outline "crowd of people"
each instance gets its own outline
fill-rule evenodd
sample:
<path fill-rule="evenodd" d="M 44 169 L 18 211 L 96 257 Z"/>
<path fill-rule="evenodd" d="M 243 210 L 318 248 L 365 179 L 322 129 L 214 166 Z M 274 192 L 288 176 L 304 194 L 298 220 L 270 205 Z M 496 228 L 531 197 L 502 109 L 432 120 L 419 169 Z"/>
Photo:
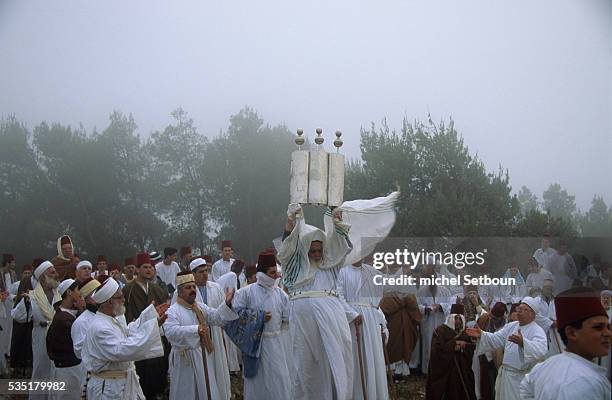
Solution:
<path fill-rule="evenodd" d="M 429 260 L 416 268 L 402 266 L 378 270 L 367 264 L 367 257 L 350 257 L 356 248 L 349 218 L 340 209 L 328 210 L 323 230 L 307 224 L 299 207 L 290 208 L 282 238 L 261 252 L 253 265 L 235 258 L 231 240 L 221 242 L 219 259 L 193 252 L 189 246 L 140 253 L 126 259 L 122 267 L 99 254 L 93 263 L 78 256 L 71 238 L 63 234 L 57 241 L 58 255 L 49 260 L 37 259 L 25 267 L 17 280 L 14 255 L 3 254 L 0 284 L 0 374 L 6 377 L 64 381 L 70 390 L 63 393 L 31 394 L 29 398 L 106 399 L 156 399 L 169 394 L 170 399 L 228 400 L 232 397 L 231 374 L 243 379 L 245 399 L 360 399 L 380 400 L 396 398 L 394 385 L 411 373 L 425 376 L 427 400 L 600 399 L 610 399 L 610 319 L 612 315 L 609 265 L 595 254 L 586 268 L 578 267 L 561 241 L 552 249 L 548 234 L 528 261 L 529 274 L 524 279 L 519 264 L 511 263 L 504 275 L 515 278 L 514 286 L 381 286 L 374 283 L 375 275 L 458 276 L 469 272 Z M 490 274 L 485 266 L 471 274 Z"/>

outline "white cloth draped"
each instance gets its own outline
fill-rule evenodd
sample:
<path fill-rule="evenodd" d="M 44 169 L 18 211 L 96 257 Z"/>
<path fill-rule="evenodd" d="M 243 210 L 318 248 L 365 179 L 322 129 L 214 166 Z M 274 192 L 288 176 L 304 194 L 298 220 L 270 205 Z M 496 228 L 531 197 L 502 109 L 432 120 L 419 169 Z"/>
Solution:
<path fill-rule="evenodd" d="M 201 400 L 207 400 L 207 394 L 202 349 L 198 332 L 199 324 L 197 317 L 194 311 L 175 302 L 167 311 L 168 318 L 164 324 L 165 335 L 172 347 L 169 360 L 170 382 L 170 399 L 184 400 L 188 399 Z M 200 302 L 197 304 L 202 310 L 209 326 L 221 326 L 229 321 L 237 318 L 237 314 L 228 307 L 224 301 L 216 310 Z M 216 346 L 211 354 L 206 354 L 212 400 L 220 400 L 225 398 L 217 383 L 216 376 L 216 362 L 212 355 L 218 350 Z"/>
<path fill-rule="evenodd" d="M 225 332 L 223 332 L 226 351 L 228 367 L 231 372 L 239 372 L 240 368 L 239 357 L 240 349 L 236 346 Z M 229 288 L 237 291 L 237 283 L 238 275 L 231 271 L 230 271 L 220 276 L 219 276 L 215 283 L 219 285 L 223 292 Z"/>
<path fill-rule="evenodd" d="M 87 330 L 84 346 L 81 352 L 82 360 L 86 369 L 94 374 L 89 381 L 87 387 L 87 397 L 93 399 L 107 400 L 116 399 L 127 400 L 144 399 L 133 362 L 163 356 L 163 349 L 157 319 L 158 315 L 153 305 L 149 305 L 141 314 L 139 318 L 127 325 L 121 316 L 114 318 L 98 311 L 93 317 Z M 94 375 L 111 371 L 127 372 L 127 378 L 105 379 Z"/>
<path fill-rule="evenodd" d="M 541 267 L 550 271 L 549 262 L 551 258 L 555 253 L 556 255 L 556 250 L 550 247 L 548 247 L 545 251 L 543 248 L 539 248 L 534 252 L 533 256 Z"/>
<path fill-rule="evenodd" d="M 610 399 L 611 386 L 606 374 L 606 370 L 590 361 L 570 352 L 565 352 L 552 357 L 544 362 L 537 365 L 525 376 L 520 385 L 520 395 L 522 400 L 595 400 Z"/>
<path fill-rule="evenodd" d="M 531 296 L 530 291 L 533 288 L 537 288 L 542 289 L 544 280 L 547 279 L 553 279 L 552 273 L 545 269 L 541 268 L 538 272 L 533 273 L 533 272 L 528 275 L 526 280 L 527 294 Z"/>
<path fill-rule="evenodd" d="M 373 280 L 374 275 L 381 275 L 380 271 L 364 263 L 361 267 L 347 266 L 341 269 L 338 277 L 337 286 L 338 295 L 342 298 L 359 314 L 363 316 L 363 322 L 360 328 L 361 338 L 361 350 L 363 358 L 364 376 L 366 382 L 367 398 L 384 400 L 389 398 L 388 393 L 386 370 L 382 341 L 381 327 L 388 339 L 385 315 L 377 308 L 383 295 L 383 286 L 374 285 Z M 362 386 L 356 336 L 356 328 L 355 324 L 350 324 L 353 353 L 353 400 L 360 400 L 364 398 Z"/>
<path fill-rule="evenodd" d="M 282 335 L 282 323 L 288 321 L 288 297 L 279 287 L 268 287 L 255 283 L 239 290 L 234 299 L 234 307 L 246 308 L 256 311 L 260 310 L 271 312 L 271 319 L 264 324 L 264 330 L 261 341 L 259 351 L 258 367 L 256 376 L 251 378 L 244 378 L 244 396 L 245 400 L 267 399 L 272 400 L 282 400 L 291 398 L 291 382 L 287 358 L 284 353 L 285 347 Z"/>
<path fill-rule="evenodd" d="M 217 282 L 222 275 L 227 274 L 230 270 L 231 266 L 235 260 L 232 258 L 230 258 L 229 261 L 225 261 L 222 259 L 217 260 L 212 267 L 211 273 L 209 277 L 212 281 Z"/>

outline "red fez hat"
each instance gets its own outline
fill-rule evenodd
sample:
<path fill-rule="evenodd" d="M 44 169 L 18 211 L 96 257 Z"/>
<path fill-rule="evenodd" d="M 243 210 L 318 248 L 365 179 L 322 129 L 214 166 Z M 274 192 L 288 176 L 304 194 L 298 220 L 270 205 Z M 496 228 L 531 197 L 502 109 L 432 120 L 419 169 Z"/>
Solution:
<path fill-rule="evenodd" d="M 230 270 L 231 268 L 231 270 L 240 268 L 241 269 L 243 268 L 245 264 L 243 260 L 237 259 L 232 263 Z"/>
<path fill-rule="evenodd" d="M 505 313 L 507 310 L 505 304 L 501 302 L 496 302 L 492 309 L 491 308 L 491 313 L 494 317 L 499 318 L 503 317 Z"/>
<path fill-rule="evenodd" d="M 192 248 L 190 247 L 181 247 L 180 252 L 180 256 L 181 258 L 188 254 L 192 253 Z"/>
<path fill-rule="evenodd" d="M 108 280 L 109 276 L 110 275 L 102 274 L 100 275 L 97 276 L 99 277 L 95 278 L 102 284 Z"/>
<path fill-rule="evenodd" d="M 11 262 L 14 261 L 14 256 L 11 254 L 3 254 L 3 265 Z"/>
<path fill-rule="evenodd" d="M 570 289 L 560 293 L 555 298 L 555 305 L 557 320 L 557 326 L 559 330 L 563 329 L 566 325 L 596 316 L 603 316 L 607 317 L 607 313 L 602 304 L 598 292 L 593 289 L 584 287 Z"/>
<path fill-rule="evenodd" d="M 258 263 L 258 265 L 261 269 L 276 266 L 275 254 L 267 252 L 259 253 L 257 265 Z"/>
<path fill-rule="evenodd" d="M 257 270 L 257 269 L 256 265 L 252 264 L 245 266 L 245 275 L 246 277 L 250 277 L 256 274 Z"/>
<path fill-rule="evenodd" d="M 125 258 L 124 265 L 125 266 L 131 265 L 135 265 L 135 261 L 133 257 L 128 257 L 130 258 Z"/>
<path fill-rule="evenodd" d="M 465 311 L 465 308 L 463 304 L 452 304 L 451 307 L 450 314 L 459 314 L 463 315 Z"/>
<path fill-rule="evenodd" d="M 223 240 L 221 243 L 221 249 L 228 247 L 232 248 L 232 244 L 231 240 Z"/>
<path fill-rule="evenodd" d="M 98 255 L 97 260 L 97 262 L 108 262 L 108 261 L 105 255 Z"/>
<path fill-rule="evenodd" d="M 206 262 L 208 264 L 212 264 L 213 260 L 211 256 L 209 255 L 205 255 L 202 257 Z"/>
<path fill-rule="evenodd" d="M 33 269 L 34 268 L 30 265 L 24 265 L 23 267 L 23 271 L 32 271 Z"/>
<path fill-rule="evenodd" d="M 109 271 L 115 271 L 113 270 L 120 271 L 120 266 L 116 263 L 112 263 L 109 268 Z"/>
<path fill-rule="evenodd" d="M 65 235 L 61 237 L 60 242 L 61 245 L 67 244 L 71 244 L 70 238 L 66 235 Z"/>
<path fill-rule="evenodd" d="M 140 253 L 137 255 L 136 262 L 136 267 L 139 267 L 143 265 L 144 264 L 151 264 L 151 260 L 148 253 Z"/>
<path fill-rule="evenodd" d="M 32 268 L 34 269 L 40 265 L 43 261 L 46 261 L 42 258 L 34 258 L 32 262 Z"/>
<path fill-rule="evenodd" d="M 511 314 L 516 311 L 516 308 L 522 303 L 512 303 L 509 313 L 510 314 Z"/>

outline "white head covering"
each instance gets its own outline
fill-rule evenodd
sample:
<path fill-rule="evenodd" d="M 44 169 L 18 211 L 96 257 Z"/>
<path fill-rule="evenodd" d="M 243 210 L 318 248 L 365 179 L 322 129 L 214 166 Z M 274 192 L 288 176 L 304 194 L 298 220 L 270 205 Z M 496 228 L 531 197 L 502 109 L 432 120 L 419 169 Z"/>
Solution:
<path fill-rule="evenodd" d="M 92 296 L 92 298 L 97 304 L 101 304 L 107 301 L 116 293 L 119 288 L 119 285 L 117 281 L 113 279 L 107 279 L 104 284 L 97 289 Z"/>
<path fill-rule="evenodd" d="M 538 302 L 535 298 L 528 296 L 522 299 L 521 303 L 527 304 L 536 314 L 537 316 L 538 312 Z"/>
<path fill-rule="evenodd" d="M 610 290 L 604 290 L 600 292 L 600 296 L 609 295 L 607 296 L 612 296 L 612 291 Z"/>
<path fill-rule="evenodd" d="M 40 280 L 40 278 L 46 270 L 54 266 L 53 265 L 50 261 L 43 261 L 39 266 L 35 268 L 34 273 L 34 277 L 38 280 Z"/>
<path fill-rule="evenodd" d="M 66 279 L 59 284 L 58 289 L 59 293 L 63 296 L 63 295 L 66 291 L 75 281 L 74 279 Z"/>
<path fill-rule="evenodd" d="M 82 267 L 89 266 L 87 267 L 93 268 L 92 263 L 86 260 L 83 260 L 78 263 L 76 267 L 76 270 L 78 270 Z"/>
<path fill-rule="evenodd" d="M 203 265 L 206 265 L 206 261 L 203 259 L 199 257 L 195 259 L 189 264 L 189 267 L 192 272 L 193 271 L 197 268 Z"/>
<path fill-rule="evenodd" d="M 466 326 L 466 323 L 465 316 L 461 314 L 450 314 L 446 317 L 445 324 L 445 325 L 454 330 L 455 330 L 455 316 L 459 315 L 463 323 L 463 327 L 465 330 Z"/>

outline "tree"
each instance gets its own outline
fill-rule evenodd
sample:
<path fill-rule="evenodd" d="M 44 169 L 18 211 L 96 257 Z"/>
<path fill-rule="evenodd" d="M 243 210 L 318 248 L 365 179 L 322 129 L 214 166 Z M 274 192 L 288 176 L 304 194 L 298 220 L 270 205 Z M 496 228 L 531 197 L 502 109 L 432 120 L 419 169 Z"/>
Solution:
<path fill-rule="evenodd" d="M 575 196 L 571 195 L 557 183 L 555 183 L 550 185 L 548 189 L 543 194 L 543 207 L 552 217 L 562 217 L 571 220 L 575 217 L 576 209 Z"/>
<path fill-rule="evenodd" d="M 525 186 L 522 186 L 520 191 L 517 197 L 520 204 L 522 214 L 525 215 L 531 211 L 538 210 L 538 201 L 537 197 L 532 193 L 530 189 Z"/>
<path fill-rule="evenodd" d="M 591 207 L 587 213 L 580 218 L 580 224 L 583 236 L 601 237 L 602 236 L 612 236 L 612 209 L 609 209 L 602 197 L 598 196 L 594 196 Z"/>

